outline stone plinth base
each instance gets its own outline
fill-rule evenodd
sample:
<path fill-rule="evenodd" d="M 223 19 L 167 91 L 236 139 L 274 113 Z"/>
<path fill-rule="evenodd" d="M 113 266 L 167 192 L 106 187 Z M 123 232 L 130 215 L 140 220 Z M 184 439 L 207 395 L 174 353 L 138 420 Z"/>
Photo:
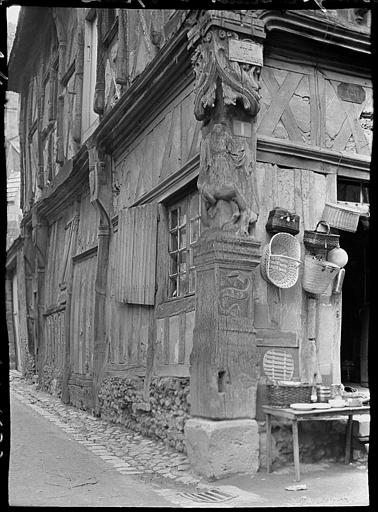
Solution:
<path fill-rule="evenodd" d="M 187 452 L 193 470 L 199 474 L 209 479 L 220 479 L 238 473 L 256 474 L 259 466 L 259 438 L 257 421 L 248 419 L 238 420 L 225 420 L 217 421 L 195 418 L 187 421 L 185 427 L 185 436 Z"/>

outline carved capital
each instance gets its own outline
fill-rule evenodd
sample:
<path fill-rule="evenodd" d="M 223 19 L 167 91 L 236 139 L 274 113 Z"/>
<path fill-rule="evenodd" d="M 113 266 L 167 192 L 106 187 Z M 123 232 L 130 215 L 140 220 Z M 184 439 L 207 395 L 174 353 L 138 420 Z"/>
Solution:
<path fill-rule="evenodd" d="M 204 120 L 209 117 L 217 102 L 222 100 L 225 106 L 239 104 L 244 111 L 250 116 L 255 116 L 259 110 L 260 92 L 260 74 L 262 63 L 262 45 L 244 34 L 240 35 L 236 32 L 217 27 L 212 27 L 204 35 L 195 50 L 192 60 L 196 77 L 195 86 L 195 103 L 194 112 L 197 120 Z M 218 86 L 221 90 L 221 95 L 217 95 Z"/>

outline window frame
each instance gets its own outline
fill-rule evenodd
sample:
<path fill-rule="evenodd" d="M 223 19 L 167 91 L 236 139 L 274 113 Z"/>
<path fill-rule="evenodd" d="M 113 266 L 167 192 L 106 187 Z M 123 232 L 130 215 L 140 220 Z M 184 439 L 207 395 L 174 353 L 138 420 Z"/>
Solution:
<path fill-rule="evenodd" d="M 337 180 L 337 203 L 353 206 L 357 206 L 370 205 L 369 199 L 371 198 L 367 197 L 368 201 L 364 201 L 364 195 L 369 195 L 370 182 L 369 181 L 350 178 L 338 177 Z M 359 201 L 348 201 L 340 198 L 339 186 L 342 184 L 349 185 L 347 184 L 353 185 L 359 187 Z"/>
<path fill-rule="evenodd" d="M 182 193 L 176 198 L 165 205 L 167 216 L 168 249 L 167 252 L 168 260 L 167 271 L 168 269 L 167 283 L 164 300 L 170 301 L 178 300 L 195 295 L 195 268 L 193 258 L 194 245 L 197 243 L 201 233 L 201 203 L 199 191 L 192 188 Z M 172 222 L 172 212 L 176 211 L 176 220 Z M 180 242 L 185 229 L 185 244 Z M 197 226 L 195 237 L 192 237 L 193 230 L 193 226 Z M 186 289 L 182 294 L 180 288 L 182 282 Z M 180 260 L 182 254 L 185 254 L 185 261 Z M 197 203 L 195 210 L 193 210 L 194 199 Z M 174 290 L 170 287 L 175 283 Z"/>
<path fill-rule="evenodd" d="M 98 32 L 98 17 L 95 8 L 90 8 L 85 18 L 84 35 L 84 54 L 83 77 L 83 91 L 88 91 L 88 94 L 83 94 L 82 105 L 82 115 L 81 138 L 83 142 L 92 134 L 98 125 L 99 121 L 99 116 L 93 109 L 96 83 L 97 65 Z"/>

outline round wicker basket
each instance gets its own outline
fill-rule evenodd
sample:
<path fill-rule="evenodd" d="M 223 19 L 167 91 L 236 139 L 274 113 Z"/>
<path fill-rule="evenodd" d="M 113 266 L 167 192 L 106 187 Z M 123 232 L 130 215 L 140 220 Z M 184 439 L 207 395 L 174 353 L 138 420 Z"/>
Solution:
<path fill-rule="evenodd" d="M 289 288 L 295 285 L 298 279 L 299 273 L 299 266 L 301 265 L 300 254 L 300 245 L 298 241 L 293 235 L 286 233 L 277 233 L 272 238 L 268 244 L 264 247 L 261 260 L 260 267 L 261 274 L 265 280 L 280 288 Z"/>

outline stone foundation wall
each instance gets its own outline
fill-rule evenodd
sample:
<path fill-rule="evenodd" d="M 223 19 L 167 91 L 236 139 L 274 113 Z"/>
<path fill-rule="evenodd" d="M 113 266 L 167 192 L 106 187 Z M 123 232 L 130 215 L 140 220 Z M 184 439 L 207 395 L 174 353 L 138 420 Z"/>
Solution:
<path fill-rule="evenodd" d="M 100 392 L 101 417 L 115 423 L 119 423 L 143 435 L 160 439 L 180 452 L 186 452 L 184 437 L 184 425 L 189 416 L 189 378 L 177 378 L 171 377 L 153 378 L 150 385 L 149 400 L 145 401 L 143 397 L 143 378 L 106 377 L 103 381 Z"/>
<path fill-rule="evenodd" d="M 69 394 L 69 403 L 74 406 L 80 409 L 85 410 L 92 412 L 94 407 L 93 388 L 93 376 L 86 376 L 79 374 L 71 374 L 68 384 Z"/>
<path fill-rule="evenodd" d="M 323 460 L 329 460 L 340 461 L 344 459 L 345 441 L 346 419 L 338 419 L 340 420 L 317 421 L 310 421 L 298 422 L 299 438 L 300 460 L 307 463 L 311 463 Z M 288 422 L 279 422 L 272 419 L 272 466 L 273 470 L 293 462 L 293 452 L 291 424 Z M 260 467 L 266 468 L 266 427 L 265 422 L 259 421 L 259 426 L 260 448 Z"/>
<path fill-rule="evenodd" d="M 30 352 L 28 342 L 25 338 L 24 340 L 21 340 L 21 349 L 23 361 L 22 374 L 25 379 L 29 381 L 33 381 L 33 379 L 36 374 L 36 367 L 34 357 Z"/>
<path fill-rule="evenodd" d="M 42 370 L 39 376 L 39 385 L 42 390 L 47 392 L 55 396 L 60 398 L 62 393 L 62 369 L 53 366 L 45 365 Z"/>

